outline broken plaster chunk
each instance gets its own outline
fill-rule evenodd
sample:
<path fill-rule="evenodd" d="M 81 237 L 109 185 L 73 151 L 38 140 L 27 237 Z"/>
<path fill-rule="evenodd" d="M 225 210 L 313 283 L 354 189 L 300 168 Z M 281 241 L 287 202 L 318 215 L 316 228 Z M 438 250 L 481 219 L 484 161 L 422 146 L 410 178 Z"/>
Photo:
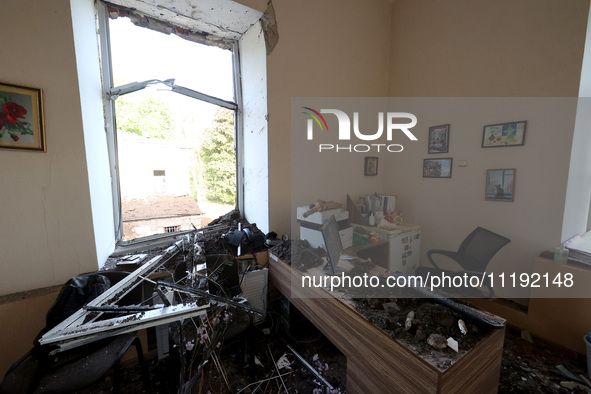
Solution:
<path fill-rule="evenodd" d="M 462 319 L 459 319 L 458 322 L 458 326 L 462 335 L 464 335 L 468 333 L 467 327 L 465 323 Z"/>
<path fill-rule="evenodd" d="M 399 313 L 400 309 L 396 302 L 392 301 L 392 302 L 385 303 L 381 306 L 391 315 L 395 315 L 398 311 Z"/>
<path fill-rule="evenodd" d="M 264 366 L 261 362 L 257 356 L 254 356 L 254 359 L 255 365 L 262 367 L 264 367 Z"/>
<path fill-rule="evenodd" d="M 521 333 L 521 338 L 528 342 L 532 344 L 534 344 L 534 340 L 531 334 L 528 330 L 522 330 Z"/>
<path fill-rule="evenodd" d="M 447 339 L 443 336 L 439 334 L 432 334 L 427 338 L 427 343 L 431 346 L 436 349 L 443 349 L 448 346 Z"/>
<path fill-rule="evenodd" d="M 277 366 L 280 370 L 285 368 L 290 369 L 291 369 L 291 364 L 292 364 L 288 359 L 286 354 L 284 354 L 277 362 Z"/>
<path fill-rule="evenodd" d="M 459 351 L 458 342 L 454 339 L 451 337 L 450 336 L 447 340 L 447 346 L 449 347 L 457 353 Z"/>
<path fill-rule="evenodd" d="M 413 323 L 413 319 L 415 318 L 415 313 L 414 311 L 410 311 L 407 315 L 405 323 L 405 330 L 407 331 L 411 328 Z"/>

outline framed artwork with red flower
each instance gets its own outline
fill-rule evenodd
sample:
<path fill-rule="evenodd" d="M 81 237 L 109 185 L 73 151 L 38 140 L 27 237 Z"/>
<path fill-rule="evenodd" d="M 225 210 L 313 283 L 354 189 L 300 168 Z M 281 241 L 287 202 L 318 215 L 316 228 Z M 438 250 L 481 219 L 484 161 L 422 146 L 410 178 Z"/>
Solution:
<path fill-rule="evenodd" d="M 0 148 L 5 149 L 10 149 L 40 151 L 46 152 L 44 127 L 43 124 L 43 110 L 42 93 L 41 89 L 20 86 L 2 83 L 0 83 Z"/>

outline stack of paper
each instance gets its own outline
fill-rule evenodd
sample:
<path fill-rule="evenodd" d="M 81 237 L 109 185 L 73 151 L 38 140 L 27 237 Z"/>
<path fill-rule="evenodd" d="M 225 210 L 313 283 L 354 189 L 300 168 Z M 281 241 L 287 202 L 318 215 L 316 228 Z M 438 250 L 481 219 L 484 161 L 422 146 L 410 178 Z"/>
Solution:
<path fill-rule="evenodd" d="M 591 264 L 591 231 L 581 235 L 576 235 L 567 240 L 564 245 L 569 251 L 569 259 Z"/>

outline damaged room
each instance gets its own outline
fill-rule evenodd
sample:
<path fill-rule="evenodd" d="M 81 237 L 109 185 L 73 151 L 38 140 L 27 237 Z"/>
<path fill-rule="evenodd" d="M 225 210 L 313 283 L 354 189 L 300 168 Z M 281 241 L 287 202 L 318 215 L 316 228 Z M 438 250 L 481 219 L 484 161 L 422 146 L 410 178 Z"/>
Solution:
<path fill-rule="evenodd" d="M 591 393 L 591 19 L 590 0 L 316 0 L 0 0 L 0 36 L 4 45 L 0 75 L 0 393 Z"/>

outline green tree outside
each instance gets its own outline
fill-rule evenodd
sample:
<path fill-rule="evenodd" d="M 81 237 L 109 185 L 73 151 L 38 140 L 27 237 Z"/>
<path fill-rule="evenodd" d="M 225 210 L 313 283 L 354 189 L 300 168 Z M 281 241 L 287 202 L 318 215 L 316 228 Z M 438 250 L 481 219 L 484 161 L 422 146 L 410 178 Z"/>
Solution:
<path fill-rule="evenodd" d="M 174 126 L 170 108 L 166 104 L 163 100 L 149 97 L 137 98 L 123 96 L 116 99 L 116 105 L 117 129 L 123 131 L 137 134 L 144 137 L 167 139 L 172 138 Z"/>
<path fill-rule="evenodd" d="M 234 204 L 236 197 L 236 178 L 235 145 L 234 112 L 224 108 L 219 108 L 215 115 L 211 126 L 205 129 L 203 141 L 200 152 L 200 157 L 203 168 L 202 172 L 203 176 L 205 196 L 209 201 L 227 204 Z"/>

